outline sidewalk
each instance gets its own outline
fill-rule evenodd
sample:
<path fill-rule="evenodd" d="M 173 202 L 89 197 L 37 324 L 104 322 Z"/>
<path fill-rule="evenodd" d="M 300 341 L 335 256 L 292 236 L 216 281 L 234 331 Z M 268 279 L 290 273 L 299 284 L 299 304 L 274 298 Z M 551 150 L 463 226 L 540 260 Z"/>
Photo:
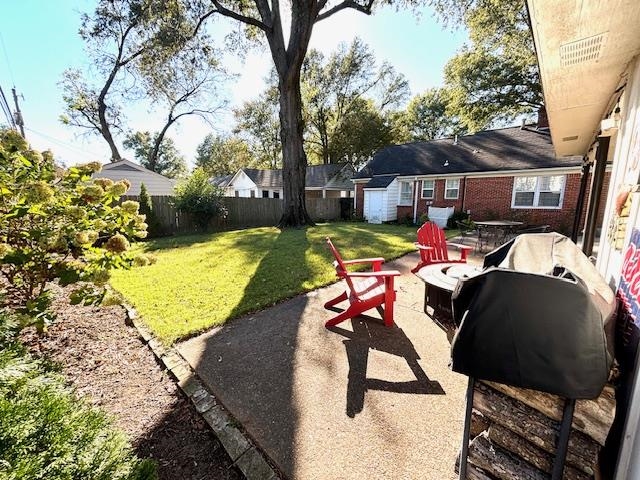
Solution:
<path fill-rule="evenodd" d="M 220 401 L 275 463 L 283 474 L 290 479 L 456 479 L 453 467 L 461 439 L 466 378 L 449 370 L 449 344 L 444 333 L 423 313 L 424 285 L 410 270 L 417 262 L 417 254 L 410 254 L 387 265 L 403 272 L 397 280 L 396 327 L 389 329 L 383 326 L 375 309 L 371 314 L 375 320 L 346 321 L 330 331 L 323 324 L 334 313 L 323 308 L 325 302 L 339 293 L 342 287 L 340 283 L 299 296 L 268 309 L 242 318 L 178 345 L 178 349 Z"/>

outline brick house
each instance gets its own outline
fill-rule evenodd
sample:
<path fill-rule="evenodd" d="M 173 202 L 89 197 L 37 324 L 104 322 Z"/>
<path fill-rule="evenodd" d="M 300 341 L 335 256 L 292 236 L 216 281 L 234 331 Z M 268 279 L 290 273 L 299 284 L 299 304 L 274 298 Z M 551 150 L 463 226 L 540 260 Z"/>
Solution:
<path fill-rule="evenodd" d="M 415 222 L 430 207 L 453 207 L 457 211 L 468 211 L 475 220 L 495 218 L 519 220 L 531 225 L 548 224 L 555 230 L 567 232 L 572 228 L 580 188 L 583 160 L 579 156 L 556 158 L 548 129 L 523 126 L 484 131 L 471 135 L 391 146 L 379 150 L 363 169 L 354 176 L 356 214 L 373 223 L 409 219 Z"/>
<path fill-rule="evenodd" d="M 224 189 L 226 196 L 266 198 L 282 198 L 283 190 L 282 170 L 257 169 L 243 168 L 234 174 L 212 178 L 211 182 L 217 186 Z M 307 167 L 305 182 L 305 193 L 307 198 L 331 198 L 350 197 L 353 193 L 353 185 L 350 179 L 354 173 L 352 165 L 348 163 L 312 165 Z"/>

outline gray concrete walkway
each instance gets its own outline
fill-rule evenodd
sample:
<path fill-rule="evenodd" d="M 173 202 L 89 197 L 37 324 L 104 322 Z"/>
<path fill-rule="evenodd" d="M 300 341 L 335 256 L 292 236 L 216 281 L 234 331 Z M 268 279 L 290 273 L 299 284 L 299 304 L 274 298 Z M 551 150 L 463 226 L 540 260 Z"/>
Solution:
<path fill-rule="evenodd" d="M 345 321 L 330 332 L 323 324 L 334 313 L 323 309 L 323 304 L 338 294 L 342 287 L 340 283 L 297 297 L 258 313 L 234 320 L 227 325 L 178 345 L 178 349 L 220 401 L 234 416 L 287 477 L 293 479 L 456 479 L 453 466 L 461 438 L 466 377 L 454 373 L 448 368 L 449 346 L 446 336 L 423 312 L 424 285 L 408 271 L 417 263 L 417 254 L 411 254 L 387 265 L 404 273 L 397 280 L 396 327 L 389 329 L 383 326 L 375 309 L 370 320 Z"/>

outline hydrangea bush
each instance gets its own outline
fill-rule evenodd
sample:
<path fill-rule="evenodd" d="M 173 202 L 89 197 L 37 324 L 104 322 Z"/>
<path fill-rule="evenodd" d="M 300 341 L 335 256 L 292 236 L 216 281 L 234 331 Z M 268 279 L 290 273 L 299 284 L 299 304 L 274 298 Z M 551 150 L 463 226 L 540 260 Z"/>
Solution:
<path fill-rule="evenodd" d="M 111 269 L 131 266 L 136 259 L 128 251 L 131 239 L 147 237 L 145 215 L 138 214 L 138 202 L 125 201 L 118 205 L 120 197 L 130 188 L 127 181 L 114 182 L 105 178 L 92 179 L 91 175 L 102 168 L 98 161 L 63 170 L 55 166 L 51 152 L 40 153 L 31 149 L 23 138 L 14 130 L 0 130 L 0 271 L 8 282 L 8 298 L 20 312 L 34 319 L 41 329 L 53 317 L 49 310 L 51 299 L 46 284 L 57 279 L 62 286 L 82 282 L 71 297 L 76 302 L 100 301 Z"/>

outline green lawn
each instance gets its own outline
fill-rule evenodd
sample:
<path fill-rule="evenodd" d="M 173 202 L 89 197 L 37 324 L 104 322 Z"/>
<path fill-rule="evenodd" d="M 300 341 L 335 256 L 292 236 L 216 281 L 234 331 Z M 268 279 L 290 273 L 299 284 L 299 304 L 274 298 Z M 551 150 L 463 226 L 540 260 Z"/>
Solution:
<path fill-rule="evenodd" d="M 169 343 L 224 323 L 231 318 L 262 309 L 294 295 L 334 282 L 336 278 L 331 256 L 324 240 L 328 234 L 346 259 L 379 256 L 389 260 L 414 250 L 416 228 L 393 225 L 375 225 L 363 223 L 336 223 L 319 225 L 308 229 L 295 229 L 257 228 L 245 230 L 167 238 L 143 243 L 139 248 L 155 253 L 158 260 L 156 264 L 127 271 L 114 271 L 111 283 L 141 314 L 145 322 L 162 341 Z"/>

